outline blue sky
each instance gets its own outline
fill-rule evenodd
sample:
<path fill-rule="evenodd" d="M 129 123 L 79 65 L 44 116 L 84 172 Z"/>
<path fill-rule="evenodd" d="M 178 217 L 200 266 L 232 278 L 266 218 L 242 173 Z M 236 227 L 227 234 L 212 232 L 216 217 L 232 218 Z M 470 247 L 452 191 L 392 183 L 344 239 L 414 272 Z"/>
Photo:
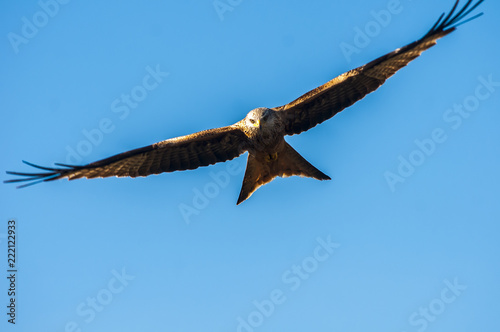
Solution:
<path fill-rule="evenodd" d="M 492 331 L 497 325 L 500 270 L 498 266 L 500 222 L 499 129 L 500 80 L 498 27 L 499 2 L 488 0 L 479 8 L 486 15 L 461 27 L 387 81 L 379 90 L 315 129 L 286 139 L 298 152 L 333 180 L 324 182 L 302 178 L 277 179 L 257 191 L 248 201 L 236 206 L 247 157 L 195 170 L 136 179 L 62 180 L 18 190 L 12 185 L 1 185 L 0 236 L 2 275 L 7 275 L 7 221 L 14 218 L 17 232 L 16 327 L 6 321 L 8 279 L 0 281 L 1 331 L 373 331 Z M 2 41 L 0 142 L 3 156 L 0 180 L 8 179 L 5 170 L 28 171 L 21 159 L 48 166 L 55 162 L 87 163 L 121 152 L 180 135 L 235 123 L 253 108 L 279 106 L 342 73 L 421 37 L 442 12 L 450 9 L 454 1 L 367 0 L 337 1 L 219 1 L 219 12 L 212 1 L 91 2 L 42 0 L 5 3 L 0 14 Z M 364 39 L 358 31 L 369 31 Z"/>

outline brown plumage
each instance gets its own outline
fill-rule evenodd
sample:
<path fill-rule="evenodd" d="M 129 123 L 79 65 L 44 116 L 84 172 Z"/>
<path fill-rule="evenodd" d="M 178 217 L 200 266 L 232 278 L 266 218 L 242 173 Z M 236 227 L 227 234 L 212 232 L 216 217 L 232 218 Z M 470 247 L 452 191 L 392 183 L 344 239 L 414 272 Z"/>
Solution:
<path fill-rule="evenodd" d="M 270 109 L 266 108 L 257 108 L 248 113 L 245 118 L 233 125 L 204 131 L 163 141 L 155 144 L 123 153 L 82 166 L 58 164 L 55 168 L 43 167 L 26 162 L 29 165 L 44 171 L 40 173 L 7 172 L 6 173 L 23 177 L 4 182 L 29 182 L 19 187 L 24 187 L 43 181 L 50 181 L 62 178 L 69 179 L 107 177 L 135 177 L 197 168 L 233 159 L 245 152 L 249 152 L 247 166 L 242 187 L 237 204 L 245 200 L 259 187 L 271 181 L 277 176 L 286 177 L 295 175 L 323 180 L 331 179 L 309 163 L 284 140 L 284 136 L 298 134 L 311 128 L 335 115 L 377 89 L 390 77 L 417 57 L 424 51 L 436 44 L 437 40 L 454 31 L 457 26 L 478 17 L 481 13 L 465 20 L 465 17 L 485 0 L 475 2 L 468 0 L 462 9 L 456 12 L 459 2 L 457 0 L 448 15 L 442 14 L 431 30 L 419 40 L 385 55 L 365 65 L 347 72 L 302 96 L 286 105 Z"/>

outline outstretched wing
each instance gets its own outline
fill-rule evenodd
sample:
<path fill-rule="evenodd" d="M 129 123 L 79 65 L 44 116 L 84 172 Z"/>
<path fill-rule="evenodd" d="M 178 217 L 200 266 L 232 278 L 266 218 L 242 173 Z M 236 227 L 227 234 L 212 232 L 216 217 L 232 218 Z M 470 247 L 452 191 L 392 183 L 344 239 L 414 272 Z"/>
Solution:
<path fill-rule="evenodd" d="M 14 182 L 29 182 L 19 187 L 28 186 L 43 181 L 50 181 L 62 178 L 67 178 L 71 180 L 81 178 L 97 178 L 114 176 L 121 177 L 135 177 L 197 168 L 233 159 L 245 152 L 248 146 L 248 138 L 239 128 L 238 124 L 230 126 L 208 130 L 185 136 L 170 139 L 148 146 L 132 150 L 82 166 L 78 166 L 59 164 L 57 168 L 43 167 L 26 162 L 26 164 L 45 171 L 41 173 L 34 173 L 6 172 L 12 175 L 21 176 L 22 178 L 3 181 L 7 183 Z"/>
<path fill-rule="evenodd" d="M 436 44 L 437 40 L 454 31 L 457 26 L 483 15 L 481 13 L 463 21 L 466 16 L 485 0 L 480 0 L 473 4 L 473 0 L 468 0 L 464 7 L 455 14 L 459 1 L 457 0 L 450 13 L 445 18 L 443 13 L 428 33 L 419 40 L 385 55 L 365 65 L 347 72 L 337 77 L 323 85 L 305 94 L 288 104 L 274 109 L 279 112 L 285 127 L 285 131 L 287 135 L 299 134 L 330 118 L 347 107 L 353 104 L 378 88 L 390 77 L 417 57 L 424 51 Z"/>

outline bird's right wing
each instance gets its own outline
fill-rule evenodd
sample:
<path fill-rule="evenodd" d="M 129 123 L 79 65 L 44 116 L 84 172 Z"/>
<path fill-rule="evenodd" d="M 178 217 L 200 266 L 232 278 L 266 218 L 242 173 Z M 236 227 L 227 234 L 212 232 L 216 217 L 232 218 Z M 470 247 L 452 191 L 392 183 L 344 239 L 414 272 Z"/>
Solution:
<path fill-rule="evenodd" d="M 39 166 L 26 162 L 24 163 L 44 171 L 39 173 L 6 172 L 12 175 L 21 176 L 22 178 L 3 181 L 7 183 L 14 182 L 29 182 L 19 187 L 28 186 L 43 181 L 49 181 L 64 178 L 72 179 L 85 178 L 98 178 L 114 176 L 119 177 L 135 177 L 197 168 L 233 159 L 246 151 L 248 147 L 248 138 L 236 123 L 235 125 L 203 131 L 189 135 L 170 139 L 137 149 L 132 150 L 101 160 L 82 166 L 55 164 L 61 167 L 52 168 Z"/>
<path fill-rule="evenodd" d="M 457 0 L 450 13 L 446 16 L 442 15 L 428 33 L 419 40 L 385 55 L 365 65 L 347 72 L 339 76 L 319 87 L 307 93 L 288 104 L 275 108 L 285 125 L 285 131 L 288 136 L 305 131 L 330 118 L 347 107 L 353 104 L 378 88 L 390 77 L 417 57 L 424 51 L 436 44 L 437 40 L 454 31 L 457 26 L 475 18 L 481 15 L 482 13 L 464 21 L 461 21 L 485 0 L 480 0 L 473 4 L 473 0 L 468 0 L 464 7 L 455 14 L 459 1 Z"/>

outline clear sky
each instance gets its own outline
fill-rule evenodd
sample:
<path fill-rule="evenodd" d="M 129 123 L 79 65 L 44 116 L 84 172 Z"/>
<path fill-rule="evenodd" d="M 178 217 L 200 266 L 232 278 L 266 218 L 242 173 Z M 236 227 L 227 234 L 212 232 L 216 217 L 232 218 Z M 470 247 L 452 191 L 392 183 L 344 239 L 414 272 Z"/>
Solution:
<path fill-rule="evenodd" d="M 486 15 L 464 25 L 386 82 L 380 89 L 327 122 L 287 141 L 316 167 L 333 178 L 331 182 L 302 178 L 277 179 L 256 191 L 249 200 L 236 207 L 247 155 L 228 162 L 195 170 L 134 179 L 63 180 L 16 190 L 14 185 L 0 184 L 1 331 L 326 331 L 493 331 L 498 326 L 500 205 L 500 129 L 499 1 L 488 0 L 479 8 Z M 235 123 L 254 107 L 282 105 L 342 73 L 415 40 L 428 31 L 440 14 L 453 6 L 453 0 L 262 1 L 258 0 L 184 1 L 108 1 L 102 2 L 33 0 L 4 3 L 0 13 L 1 95 L 0 145 L 3 153 L 0 181 L 10 178 L 4 171 L 31 171 L 21 160 L 49 166 L 55 162 L 83 164 L 172 137 Z M 7 222 L 16 220 L 16 327 L 8 323 Z"/>

